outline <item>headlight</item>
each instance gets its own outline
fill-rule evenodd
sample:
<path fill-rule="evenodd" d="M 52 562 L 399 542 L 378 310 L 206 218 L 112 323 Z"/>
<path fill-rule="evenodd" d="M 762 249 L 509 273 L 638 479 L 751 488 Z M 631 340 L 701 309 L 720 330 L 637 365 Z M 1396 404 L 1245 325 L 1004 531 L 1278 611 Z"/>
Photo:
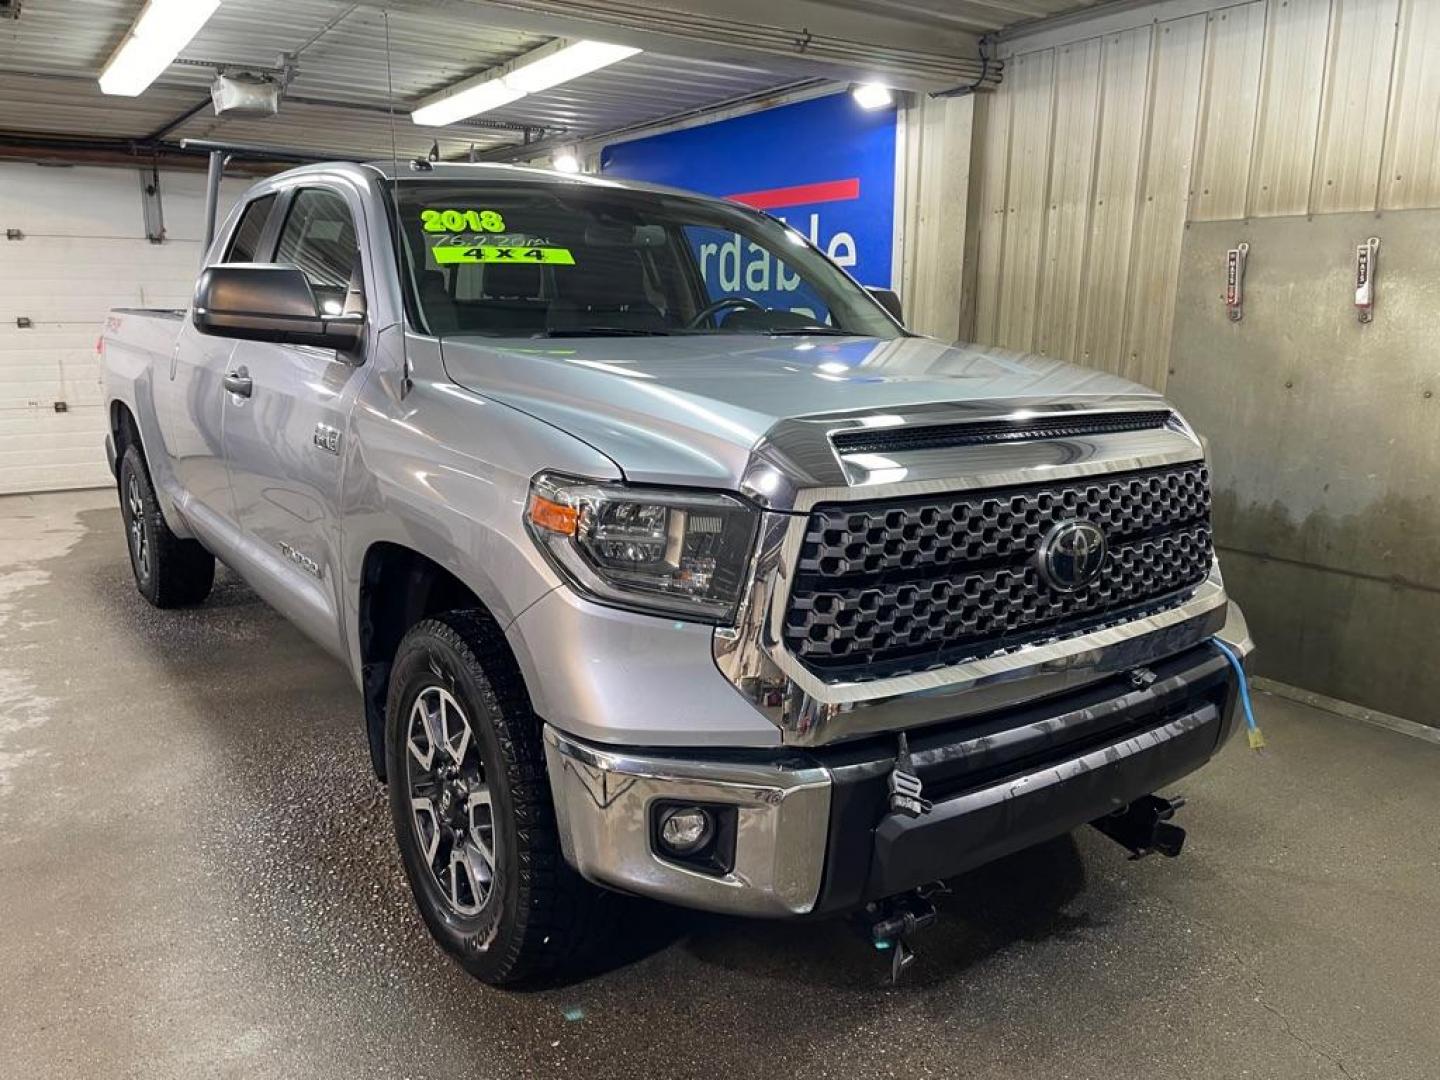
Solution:
<path fill-rule="evenodd" d="M 758 511 L 740 499 L 723 494 L 638 488 L 617 484 L 579 480 L 543 473 L 533 479 L 524 519 L 530 534 L 572 584 L 594 598 L 624 607 L 720 622 L 732 620 L 746 577 L 758 525 Z"/>

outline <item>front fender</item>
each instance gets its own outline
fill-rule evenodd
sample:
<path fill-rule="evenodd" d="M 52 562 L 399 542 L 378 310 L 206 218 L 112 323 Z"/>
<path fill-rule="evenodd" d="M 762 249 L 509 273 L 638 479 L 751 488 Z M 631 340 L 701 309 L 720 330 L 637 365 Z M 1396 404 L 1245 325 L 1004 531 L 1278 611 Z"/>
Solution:
<path fill-rule="evenodd" d="M 398 379 L 386 373 L 368 383 L 354 409 L 347 445 L 341 519 L 344 618 L 352 668 L 358 680 L 361 670 L 358 610 L 365 555 L 377 543 L 391 543 L 413 550 L 446 569 L 475 593 L 503 629 L 523 611 L 560 582 L 525 531 L 522 518 L 531 476 L 544 468 L 603 479 L 619 479 L 619 470 L 607 457 L 571 436 L 510 407 L 483 398 L 441 380 L 428 380 L 418 374 L 407 394 L 399 394 Z"/>

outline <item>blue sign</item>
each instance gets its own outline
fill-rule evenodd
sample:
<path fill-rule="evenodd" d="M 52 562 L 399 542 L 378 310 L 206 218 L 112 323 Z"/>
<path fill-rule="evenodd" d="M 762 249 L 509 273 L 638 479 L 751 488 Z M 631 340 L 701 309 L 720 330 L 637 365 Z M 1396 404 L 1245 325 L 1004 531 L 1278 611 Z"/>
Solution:
<path fill-rule="evenodd" d="M 601 156 L 601 173 L 678 187 L 732 199 L 770 212 L 803 234 L 864 285 L 891 286 L 895 190 L 896 116 L 894 109 L 864 110 L 845 92 L 717 122 L 605 147 Z M 723 248 L 716 247 L 713 264 L 717 273 L 726 273 Z M 734 275 L 759 272 L 747 264 L 734 267 Z M 710 279 L 710 260 L 705 259 L 706 279 Z"/>

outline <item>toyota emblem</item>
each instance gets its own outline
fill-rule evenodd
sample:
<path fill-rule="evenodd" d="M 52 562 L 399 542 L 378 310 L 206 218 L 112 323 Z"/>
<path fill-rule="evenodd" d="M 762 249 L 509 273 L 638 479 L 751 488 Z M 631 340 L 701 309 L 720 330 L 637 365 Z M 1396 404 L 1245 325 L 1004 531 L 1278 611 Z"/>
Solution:
<path fill-rule="evenodd" d="M 1037 564 L 1040 575 L 1050 588 L 1063 593 L 1075 592 L 1094 582 L 1102 570 L 1108 551 L 1108 546 L 1103 532 L 1091 522 L 1082 520 L 1068 520 L 1056 524 L 1044 535 L 1037 553 Z"/>

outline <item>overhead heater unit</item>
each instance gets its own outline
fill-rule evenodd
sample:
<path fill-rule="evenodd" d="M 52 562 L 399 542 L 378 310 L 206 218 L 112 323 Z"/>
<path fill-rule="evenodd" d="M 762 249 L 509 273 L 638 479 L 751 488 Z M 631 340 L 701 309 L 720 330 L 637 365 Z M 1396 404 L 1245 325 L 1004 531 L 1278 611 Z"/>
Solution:
<path fill-rule="evenodd" d="M 230 117 L 260 117 L 274 115 L 278 110 L 280 88 L 278 83 L 261 77 L 242 74 L 218 74 L 211 87 L 212 99 L 217 116 Z"/>

